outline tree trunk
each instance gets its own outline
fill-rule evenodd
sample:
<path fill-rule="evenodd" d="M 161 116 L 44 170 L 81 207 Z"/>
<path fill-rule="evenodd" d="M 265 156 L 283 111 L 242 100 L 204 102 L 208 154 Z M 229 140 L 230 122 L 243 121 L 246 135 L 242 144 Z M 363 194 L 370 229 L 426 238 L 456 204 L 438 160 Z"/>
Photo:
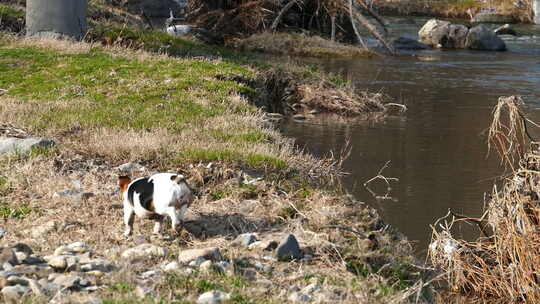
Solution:
<path fill-rule="evenodd" d="M 534 23 L 536 24 L 540 24 L 540 0 L 532 0 L 533 12 Z"/>
<path fill-rule="evenodd" d="M 36 37 L 55 38 L 53 39 L 70 38 L 80 40 L 86 35 L 87 27 L 86 15 L 87 11 L 87 0 L 27 0 L 26 16 L 27 36 Z"/>

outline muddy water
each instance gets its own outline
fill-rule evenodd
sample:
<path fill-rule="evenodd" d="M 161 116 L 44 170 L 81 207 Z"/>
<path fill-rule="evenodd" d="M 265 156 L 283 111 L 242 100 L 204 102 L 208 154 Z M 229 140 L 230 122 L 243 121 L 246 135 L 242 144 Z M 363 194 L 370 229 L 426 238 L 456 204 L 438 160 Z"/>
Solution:
<path fill-rule="evenodd" d="M 416 243 L 418 254 L 424 254 L 431 235 L 430 224 L 447 213 L 448 209 L 471 216 L 481 216 L 485 193 L 489 193 L 503 171 L 496 157 L 486 157 L 487 151 L 486 139 L 483 132 L 490 123 L 492 107 L 501 95 L 522 95 L 527 102 L 526 109 L 533 120 L 540 121 L 540 26 L 516 26 L 526 37 L 506 39 L 509 51 L 500 53 L 469 51 L 442 51 L 436 50 L 413 52 L 411 56 L 390 57 L 376 60 L 331 60 L 310 62 L 329 71 L 342 74 L 358 87 L 387 93 L 397 101 L 407 105 L 408 111 L 403 116 L 393 117 L 382 122 L 340 122 L 330 119 L 309 120 L 305 122 L 287 121 L 282 128 L 285 134 L 297 139 L 297 143 L 316 155 L 326 155 L 331 152 L 338 153 L 348 139 L 352 141 L 352 154 L 343 167 L 351 174 L 343 179 L 349 191 L 357 198 L 377 208 L 386 222 L 396 227 Z M 420 19 L 410 20 L 392 19 L 391 35 L 414 35 L 425 21 Z M 387 188 L 381 181 L 372 183 L 372 193 L 362 185 L 365 181 L 376 175 L 386 161 L 390 161 L 389 167 L 383 171 L 383 176 L 399 178 L 385 198 Z M 477 234 L 474 227 L 460 227 L 456 232 L 467 238 L 474 238 Z"/>

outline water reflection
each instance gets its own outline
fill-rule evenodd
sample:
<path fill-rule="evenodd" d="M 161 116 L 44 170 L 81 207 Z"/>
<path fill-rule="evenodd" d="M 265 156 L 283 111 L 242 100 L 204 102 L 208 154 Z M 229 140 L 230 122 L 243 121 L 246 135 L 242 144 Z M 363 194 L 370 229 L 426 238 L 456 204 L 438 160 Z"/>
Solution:
<path fill-rule="evenodd" d="M 299 145 L 318 155 L 341 151 L 347 139 L 352 139 L 352 156 L 344 163 L 346 171 L 352 173 L 343 180 L 350 191 L 358 198 L 379 209 L 384 219 L 418 243 L 418 252 L 424 252 L 430 237 L 429 225 L 447 212 L 449 208 L 458 213 L 474 216 L 481 216 L 485 192 L 490 192 L 495 179 L 503 173 L 495 154 L 487 158 L 487 147 L 483 133 L 491 121 L 491 110 L 500 95 L 523 95 L 528 103 L 527 109 L 533 120 L 540 121 L 540 61 L 536 54 L 540 54 L 540 39 L 518 40 L 507 41 L 510 51 L 503 53 L 493 53 L 466 51 L 423 51 L 412 56 L 392 57 L 379 60 L 350 60 L 308 61 L 333 72 L 340 73 L 357 86 L 387 93 L 408 106 L 408 111 L 403 117 L 394 117 L 380 123 L 336 122 L 323 119 L 304 123 L 288 122 L 282 127 L 285 134 L 296 138 Z M 389 159 L 392 163 L 384 172 L 385 176 L 399 178 L 399 182 L 393 184 L 391 196 L 397 200 L 378 200 L 363 186 L 364 182 L 374 176 Z M 475 227 L 463 227 L 461 232 L 467 239 L 476 235 Z M 382 196 L 386 191 L 386 184 L 379 182 L 371 187 Z M 520 26 L 540 38 L 540 28 Z M 416 25 L 406 25 L 405 33 Z"/>

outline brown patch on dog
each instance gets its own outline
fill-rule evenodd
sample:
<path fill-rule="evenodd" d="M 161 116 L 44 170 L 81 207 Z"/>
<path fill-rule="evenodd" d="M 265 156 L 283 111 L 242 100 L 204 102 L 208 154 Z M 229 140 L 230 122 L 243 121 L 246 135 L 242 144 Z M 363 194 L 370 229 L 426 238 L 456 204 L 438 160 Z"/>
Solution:
<path fill-rule="evenodd" d="M 129 176 L 119 176 L 118 181 L 120 189 L 120 192 L 123 193 L 127 190 L 129 183 L 130 185 L 131 179 Z"/>

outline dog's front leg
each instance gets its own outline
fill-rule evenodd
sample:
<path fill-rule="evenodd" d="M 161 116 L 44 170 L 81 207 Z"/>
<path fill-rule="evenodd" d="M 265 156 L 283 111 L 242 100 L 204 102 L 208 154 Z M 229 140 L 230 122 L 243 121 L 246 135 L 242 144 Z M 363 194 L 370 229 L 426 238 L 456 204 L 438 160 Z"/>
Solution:
<path fill-rule="evenodd" d="M 160 235 L 161 229 L 162 223 L 163 225 L 164 217 L 162 216 L 158 216 L 155 220 L 154 228 L 153 229 L 153 233 L 159 235 Z"/>
<path fill-rule="evenodd" d="M 178 226 L 180 223 L 180 219 L 176 211 L 176 208 L 172 207 L 169 207 L 167 210 L 167 214 L 171 219 L 171 229 L 173 233 L 177 233 Z"/>

